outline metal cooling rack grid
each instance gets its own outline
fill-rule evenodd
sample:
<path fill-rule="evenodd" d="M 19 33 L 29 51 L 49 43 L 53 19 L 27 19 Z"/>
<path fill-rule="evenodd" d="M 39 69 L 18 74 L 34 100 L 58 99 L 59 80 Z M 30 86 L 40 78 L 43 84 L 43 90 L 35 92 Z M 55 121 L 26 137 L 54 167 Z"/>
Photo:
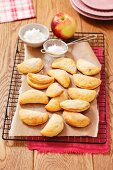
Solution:
<path fill-rule="evenodd" d="M 84 36 L 92 34 L 97 34 L 97 39 L 91 40 L 89 42 L 92 48 L 101 47 L 103 51 L 103 58 L 99 58 L 101 57 L 99 55 L 98 58 L 101 62 L 102 66 L 101 76 L 102 82 L 101 89 L 97 100 L 98 102 L 99 113 L 102 114 L 103 114 L 104 118 L 103 121 L 99 121 L 99 127 L 98 136 L 96 137 L 90 137 L 84 136 L 86 137 L 80 136 L 82 137 L 72 136 L 63 136 L 51 138 L 44 137 L 40 136 L 32 137 L 25 137 L 20 136 L 10 137 L 9 135 L 9 131 L 11 127 L 11 124 L 14 113 L 15 112 L 19 94 L 19 90 L 21 85 L 21 74 L 19 74 L 16 68 L 17 64 L 21 63 L 24 59 L 24 47 L 23 42 L 19 39 L 18 39 L 16 52 L 14 60 L 14 64 L 12 72 L 11 80 L 8 98 L 7 103 L 5 116 L 3 125 L 3 129 L 2 138 L 5 140 L 11 140 L 24 141 L 51 142 L 55 142 L 74 143 L 80 143 L 89 144 L 87 143 L 94 144 L 101 144 L 106 143 L 107 134 L 106 129 L 107 125 L 106 120 L 106 86 L 105 67 L 105 63 L 104 44 L 104 35 L 101 33 L 81 33 L 79 32 L 75 34 L 74 38 L 69 41 L 71 41 Z M 52 33 L 50 31 L 50 38 L 55 38 Z"/>

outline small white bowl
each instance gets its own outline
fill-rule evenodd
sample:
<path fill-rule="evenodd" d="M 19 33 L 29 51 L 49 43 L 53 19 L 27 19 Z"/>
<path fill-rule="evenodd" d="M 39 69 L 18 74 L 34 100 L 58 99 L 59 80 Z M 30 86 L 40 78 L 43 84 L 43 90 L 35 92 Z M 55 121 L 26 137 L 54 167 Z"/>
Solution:
<path fill-rule="evenodd" d="M 25 25 L 22 27 L 21 27 L 18 34 L 20 38 L 23 42 L 29 46 L 34 47 L 38 47 L 42 46 L 45 41 L 49 38 L 49 31 L 47 27 L 41 24 L 33 23 Z M 37 42 L 32 42 L 25 40 L 24 35 L 26 31 L 31 30 L 34 28 L 39 30 L 41 30 L 39 31 L 45 35 L 45 39 L 43 41 Z"/>
<path fill-rule="evenodd" d="M 54 57 L 60 57 L 65 55 L 65 54 L 68 50 L 68 45 L 63 41 L 59 39 L 50 39 L 46 41 L 43 45 L 43 50 L 42 48 L 41 52 L 44 53 L 48 54 Z M 48 47 L 53 46 L 55 46 L 53 45 L 62 47 L 63 51 L 63 52 L 58 51 L 58 53 L 54 53 L 54 51 L 50 52 L 48 52 Z"/>

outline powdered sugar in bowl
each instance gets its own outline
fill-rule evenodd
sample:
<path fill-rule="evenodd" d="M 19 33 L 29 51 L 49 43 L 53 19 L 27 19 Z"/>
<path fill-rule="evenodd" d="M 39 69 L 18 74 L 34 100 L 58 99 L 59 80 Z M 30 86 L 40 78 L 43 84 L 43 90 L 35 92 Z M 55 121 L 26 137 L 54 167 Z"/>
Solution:
<path fill-rule="evenodd" d="M 64 42 L 58 39 L 50 39 L 46 41 L 43 45 L 43 49 L 41 51 L 42 53 L 46 53 L 54 57 L 60 57 L 65 55 L 65 54 L 68 50 L 68 45 Z"/>
<path fill-rule="evenodd" d="M 22 41 L 29 46 L 34 47 L 38 47 L 42 46 L 45 41 L 49 38 L 49 31 L 47 27 L 41 24 L 36 23 L 32 23 L 30 24 L 24 25 L 24 26 L 20 28 L 19 32 L 19 36 Z"/>

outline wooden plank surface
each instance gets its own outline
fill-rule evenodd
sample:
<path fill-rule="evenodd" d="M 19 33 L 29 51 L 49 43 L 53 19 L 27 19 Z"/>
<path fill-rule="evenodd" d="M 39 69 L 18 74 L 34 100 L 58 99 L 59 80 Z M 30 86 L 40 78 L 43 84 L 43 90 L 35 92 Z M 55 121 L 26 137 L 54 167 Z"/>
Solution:
<path fill-rule="evenodd" d="M 50 28 L 50 23 L 53 16 L 58 12 L 62 11 L 72 15 L 76 19 L 77 23 L 77 31 L 96 32 L 103 32 L 106 36 L 106 49 L 107 57 L 106 55 L 107 79 L 109 99 L 109 105 L 111 132 L 111 143 L 113 140 L 113 82 L 113 58 L 112 60 L 113 54 L 113 21 L 106 22 L 94 21 L 81 16 L 73 10 L 70 4 L 69 0 L 33 0 L 35 10 L 37 17 L 36 19 L 31 19 L 13 22 L 2 24 L 0 24 L 0 104 L 1 108 L 0 117 L 0 122 L 2 122 L 2 119 L 6 102 L 6 98 L 8 93 L 10 74 L 12 69 L 13 63 L 13 59 L 14 51 L 16 44 L 17 36 L 19 28 L 23 25 L 27 23 L 34 22 L 38 22 L 44 24 Z M 39 153 L 36 151 L 30 151 L 25 147 L 24 147 L 23 143 L 14 143 L 14 145 L 9 147 L 2 140 L 0 143 L 0 170 L 10 170 L 8 169 L 15 170 L 25 170 L 23 169 L 30 170 L 70 170 L 100 170 L 113 170 L 113 144 L 112 144 L 110 153 L 105 155 L 101 154 L 95 155 L 97 154 L 53 154 L 49 153 L 45 154 L 43 153 Z M 1 128 L 1 123 L 0 124 L 0 130 Z"/>

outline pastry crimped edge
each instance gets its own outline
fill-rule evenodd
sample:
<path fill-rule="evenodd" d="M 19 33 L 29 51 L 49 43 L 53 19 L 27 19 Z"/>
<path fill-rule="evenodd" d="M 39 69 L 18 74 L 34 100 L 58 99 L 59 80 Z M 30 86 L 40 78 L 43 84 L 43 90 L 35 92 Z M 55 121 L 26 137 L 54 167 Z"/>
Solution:
<path fill-rule="evenodd" d="M 54 78 L 50 83 L 46 84 L 42 84 L 34 83 L 30 80 L 28 76 L 27 77 L 27 81 L 28 85 L 36 89 L 42 90 L 47 88 L 54 82 Z"/>
<path fill-rule="evenodd" d="M 39 74 L 29 73 L 28 72 L 27 76 L 31 82 L 38 84 L 43 84 L 41 85 L 48 84 L 54 81 L 54 78 L 47 75 L 43 75 L 38 73 Z"/>

